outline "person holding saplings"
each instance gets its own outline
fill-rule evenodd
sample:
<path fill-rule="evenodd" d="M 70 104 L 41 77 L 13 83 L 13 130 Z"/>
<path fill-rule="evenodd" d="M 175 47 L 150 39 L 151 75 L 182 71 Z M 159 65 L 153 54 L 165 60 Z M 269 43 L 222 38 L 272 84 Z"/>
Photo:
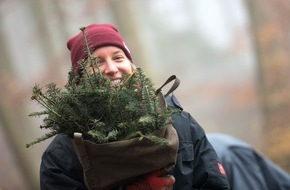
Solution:
<path fill-rule="evenodd" d="M 175 96 L 170 91 L 165 95 L 166 105 L 160 92 L 162 87 L 156 91 L 150 81 L 134 63 L 130 52 L 118 30 L 112 24 L 90 24 L 68 40 L 67 46 L 70 51 L 73 71 L 68 82 L 67 92 L 72 92 L 73 96 L 66 96 L 70 106 L 67 110 L 77 107 L 80 111 L 78 115 L 70 116 L 65 112 L 61 115 L 54 110 L 50 117 L 46 120 L 46 124 L 55 127 L 53 132 L 46 137 L 56 136 L 43 154 L 40 170 L 40 181 L 41 189 L 103 189 L 158 190 L 175 189 L 179 190 L 200 189 L 229 189 L 227 178 L 214 150 L 208 140 L 201 126 L 192 118 L 190 114 L 183 110 Z M 88 86 L 97 84 L 96 91 L 100 94 L 111 89 L 110 94 L 103 97 L 103 101 L 99 100 L 94 96 L 89 96 L 92 92 L 88 90 Z M 80 126 L 76 118 L 86 118 L 95 111 L 89 108 L 96 107 L 96 114 L 102 115 Z M 84 109 L 76 106 L 83 102 L 93 100 L 100 104 L 96 105 L 92 103 Z M 70 125 L 62 128 L 55 126 L 63 121 L 75 121 Z M 37 87 L 34 91 L 34 99 L 39 100 L 37 95 L 44 95 Z M 112 111 L 112 115 L 101 112 L 107 104 Z M 50 92 L 56 87 L 51 87 L 49 92 L 58 102 L 60 98 Z M 85 128 L 91 126 L 91 122 L 95 128 L 86 133 Z M 76 131 L 69 131 L 75 125 L 80 128 Z M 156 132 L 148 131 L 149 123 Z M 173 80 L 178 81 L 175 77 L 171 78 L 165 84 Z M 74 92 L 80 92 L 78 96 L 74 96 Z M 61 118 L 56 122 L 55 116 Z M 137 117 L 138 121 L 129 119 Z M 100 76 L 101 80 L 93 81 Z M 134 103 L 135 99 L 141 103 Z M 126 121 L 121 120 L 126 116 Z"/>

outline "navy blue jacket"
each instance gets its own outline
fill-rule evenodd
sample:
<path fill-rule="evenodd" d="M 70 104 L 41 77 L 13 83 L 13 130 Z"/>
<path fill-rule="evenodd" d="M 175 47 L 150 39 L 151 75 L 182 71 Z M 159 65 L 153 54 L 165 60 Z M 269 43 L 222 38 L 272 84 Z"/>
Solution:
<path fill-rule="evenodd" d="M 208 139 L 212 144 L 221 160 L 224 167 L 226 171 L 229 182 L 232 190 L 290 190 L 290 178 L 289 174 L 284 171 L 279 167 L 271 161 L 261 154 L 259 153 L 248 144 L 238 139 L 228 135 L 224 134 L 208 134 Z"/>
<path fill-rule="evenodd" d="M 184 111 L 177 100 L 174 96 L 167 96 L 166 98 L 168 106 L 171 107 L 180 108 L 181 114 L 172 115 L 173 125 L 177 132 L 179 139 L 179 147 L 176 165 L 173 174 L 176 180 L 174 189 L 179 190 L 208 190 L 212 189 L 219 190 L 225 190 L 230 188 L 226 177 L 220 170 L 218 166 L 218 160 L 217 155 L 207 138 L 204 131 L 198 123 L 192 118 L 190 114 Z M 43 154 L 40 171 L 40 184 L 42 190 L 82 190 L 86 189 L 84 185 L 82 169 L 69 138 L 64 135 L 57 135 Z"/>

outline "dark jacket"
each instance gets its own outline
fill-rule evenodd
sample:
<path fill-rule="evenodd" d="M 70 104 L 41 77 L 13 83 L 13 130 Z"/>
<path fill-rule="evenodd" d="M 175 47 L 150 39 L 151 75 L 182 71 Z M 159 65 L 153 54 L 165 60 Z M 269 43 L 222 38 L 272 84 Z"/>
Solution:
<path fill-rule="evenodd" d="M 181 114 L 174 115 L 172 118 L 174 122 L 173 125 L 177 132 L 179 139 L 179 148 L 176 166 L 173 172 L 173 174 L 176 180 L 174 189 L 179 190 L 203 189 L 202 190 L 218 189 L 222 190 L 229 189 L 228 181 L 225 175 L 221 173 L 218 167 L 218 161 L 216 153 L 205 135 L 204 131 L 196 121 L 192 118 L 190 114 L 182 110 L 182 108 L 177 100 L 174 96 L 168 96 L 166 99 L 169 107 L 173 107 L 180 108 Z M 43 154 L 40 171 L 40 182 L 42 190 L 53 190 L 57 189 L 66 190 L 81 190 L 86 189 L 84 185 L 83 178 L 82 168 L 73 149 L 73 147 L 68 137 L 64 135 L 57 135 Z"/>
<path fill-rule="evenodd" d="M 256 151 L 248 144 L 240 140 L 228 135 L 222 134 L 208 134 L 208 139 L 212 144 L 221 160 L 224 167 L 226 171 L 229 182 L 232 190 L 290 190 L 290 176 L 284 171 L 279 167 L 264 156 Z"/>

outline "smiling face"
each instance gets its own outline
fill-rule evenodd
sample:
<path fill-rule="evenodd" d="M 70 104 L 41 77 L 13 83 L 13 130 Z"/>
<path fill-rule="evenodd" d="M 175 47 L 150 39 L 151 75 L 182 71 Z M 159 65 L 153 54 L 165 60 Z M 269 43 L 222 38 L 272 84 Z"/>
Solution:
<path fill-rule="evenodd" d="M 104 77 L 111 80 L 112 81 L 118 81 L 121 79 L 123 75 L 127 75 L 132 73 L 135 67 L 133 63 L 128 59 L 122 49 L 119 48 L 114 46 L 105 46 L 97 49 L 92 53 L 92 57 L 93 57 L 97 58 L 98 62 L 98 69 L 96 68 L 94 69 L 100 71 Z M 93 69 L 91 65 L 90 65 L 86 68 L 89 73 L 93 73 Z"/>

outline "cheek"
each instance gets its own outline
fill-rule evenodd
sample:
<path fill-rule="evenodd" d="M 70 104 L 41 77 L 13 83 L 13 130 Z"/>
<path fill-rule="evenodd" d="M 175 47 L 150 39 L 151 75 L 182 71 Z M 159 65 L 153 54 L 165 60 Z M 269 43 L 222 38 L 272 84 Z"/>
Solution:
<path fill-rule="evenodd" d="M 98 70 L 99 71 L 102 73 L 104 72 L 105 68 L 105 66 L 100 66 L 97 68 Z"/>
<path fill-rule="evenodd" d="M 130 64 L 125 64 L 119 67 L 119 71 L 120 71 L 124 74 L 131 74 L 133 72 L 134 68 L 133 64 L 129 63 Z"/>

